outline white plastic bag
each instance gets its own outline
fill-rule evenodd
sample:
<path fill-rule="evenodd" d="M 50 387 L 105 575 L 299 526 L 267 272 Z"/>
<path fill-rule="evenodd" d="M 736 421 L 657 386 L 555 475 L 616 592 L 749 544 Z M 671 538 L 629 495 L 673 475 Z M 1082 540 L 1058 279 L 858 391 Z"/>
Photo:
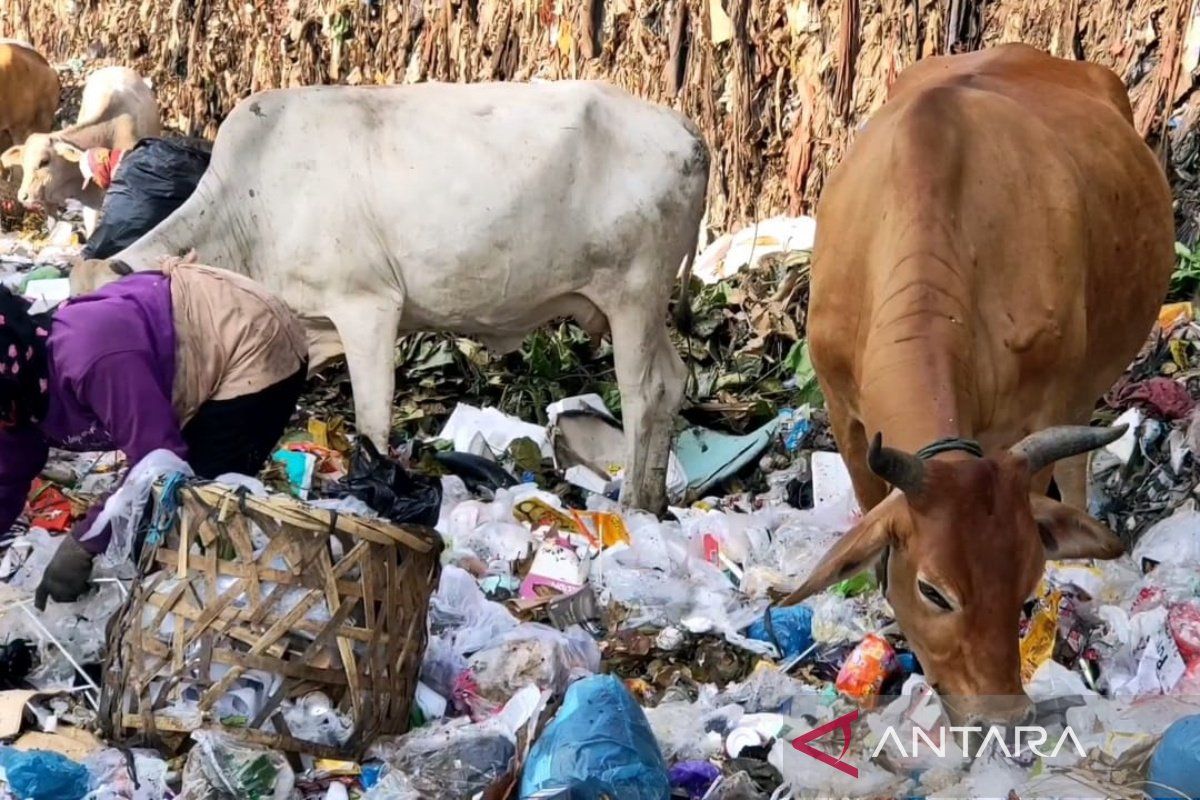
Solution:
<path fill-rule="evenodd" d="M 142 750 L 129 751 L 133 758 L 132 775 L 126 752 L 111 748 L 98 751 L 89 756 L 84 763 L 91 777 L 92 794 L 88 795 L 88 800 L 161 800 L 169 795 L 168 784 L 168 767 L 165 761 L 152 751 Z"/>
<path fill-rule="evenodd" d="M 1193 508 L 1182 508 L 1173 514 L 1150 527 L 1140 538 L 1132 553 L 1134 564 L 1143 570 L 1147 561 L 1180 565 L 1190 564 L 1200 568 L 1200 513 Z"/>
<path fill-rule="evenodd" d="M 123 564 L 130 558 L 136 533 L 146 510 L 153 486 L 162 477 L 180 472 L 186 477 L 193 477 L 194 473 L 189 465 L 172 452 L 164 449 L 158 449 L 150 453 L 130 469 L 129 473 L 121 487 L 107 499 L 103 509 L 87 532 L 79 540 L 86 541 L 99 536 L 106 526 L 111 524 L 111 539 L 102 560 L 102 564 L 113 565 Z"/>
<path fill-rule="evenodd" d="M 422 662 L 421 677 L 430 687 L 446 698 L 450 697 L 456 677 L 466 669 L 468 656 L 496 641 L 499 637 L 518 626 L 518 621 L 500 604 L 488 600 L 471 574 L 456 566 L 447 565 L 443 567 L 438 589 L 431 598 L 428 616 L 429 639 Z"/>
<path fill-rule="evenodd" d="M 536 623 L 524 623 L 502 636 L 495 644 L 476 653 L 468 662 L 478 695 L 484 701 L 501 707 L 523 687 L 531 685 L 561 695 L 569 684 L 577 679 L 597 672 L 600 667 L 601 654 L 595 641 L 576 625 L 562 632 L 548 626 Z"/>

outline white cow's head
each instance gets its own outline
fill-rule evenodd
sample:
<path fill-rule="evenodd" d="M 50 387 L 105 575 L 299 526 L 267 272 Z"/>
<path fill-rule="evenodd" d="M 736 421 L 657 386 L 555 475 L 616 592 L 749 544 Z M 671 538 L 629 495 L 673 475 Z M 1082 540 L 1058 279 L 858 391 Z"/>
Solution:
<path fill-rule="evenodd" d="M 36 133 L 29 136 L 24 144 L 11 147 L 0 156 L 0 163 L 7 169 L 22 167 L 22 180 L 18 195 L 19 202 L 28 207 L 41 207 L 53 210 L 64 208 L 68 199 L 78 198 L 84 186 L 80 163 L 85 156 L 85 150 L 45 133 Z"/>

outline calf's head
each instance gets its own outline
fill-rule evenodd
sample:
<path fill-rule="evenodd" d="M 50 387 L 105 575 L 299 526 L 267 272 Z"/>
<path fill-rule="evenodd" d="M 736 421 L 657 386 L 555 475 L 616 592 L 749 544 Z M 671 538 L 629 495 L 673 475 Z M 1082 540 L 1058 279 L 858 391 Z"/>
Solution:
<path fill-rule="evenodd" d="M 76 297 L 94 292 L 113 282 L 134 272 L 125 262 L 113 259 L 80 259 L 75 260 L 71 265 L 68 277 L 71 297 Z"/>
<path fill-rule="evenodd" d="M 22 170 L 21 184 L 18 193 L 18 200 L 24 205 L 33 207 L 40 206 L 52 209 L 62 208 L 68 199 L 79 197 L 84 181 L 80 166 L 85 150 L 48 134 L 31 134 L 24 144 L 11 147 L 0 156 L 0 162 L 7 170 L 19 166 Z"/>
<path fill-rule="evenodd" d="M 1020 680 L 1018 629 L 1022 607 L 1037 589 L 1047 559 L 1114 558 L 1124 550 L 1114 533 L 1083 512 L 1031 492 L 1032 477 L 1057 460 L 1089 451 L 1119 437 L 1123 430 L 1061 426 L 1034 434 L 998 457 L 977 458 L 963 454 L 928 461 L 884 446 L 877 435 L 867 458 L 872 471 L 893 485 L 894 491 L 839 540 L 785 604 L 795 603 L 862 570 L 883 556 L 884 590 L 899 624 L 930 680 L 944 697 L 951 720 L 1021 725 L 1032 710 Z"/>

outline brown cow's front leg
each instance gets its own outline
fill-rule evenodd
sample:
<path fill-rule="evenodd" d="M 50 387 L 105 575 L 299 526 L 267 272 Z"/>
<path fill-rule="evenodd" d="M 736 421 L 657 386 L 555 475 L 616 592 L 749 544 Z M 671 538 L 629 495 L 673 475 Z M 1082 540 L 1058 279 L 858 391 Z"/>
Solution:
<path fill-rule="evenodd" d="M 862 510 L 866 512 L 885 499 L 889 492 L 888 484 L 870 471 L 867 461 L 867 453 L 869 446 L 864 427 L 860 420 L 852 416 L 836 402 L 828 402 L 829 414 L 832 430 L 840 452 L 849 472 L 854 491 Z"/>
<path fill-rule="evenodd" d="M 1054 466 L 1053 471 L 1054 480 L 1058 487 L 1062 502 L 1088 514 L 1087 499 L 1087 485 L 1089 452 L 1057 462 Z"/>

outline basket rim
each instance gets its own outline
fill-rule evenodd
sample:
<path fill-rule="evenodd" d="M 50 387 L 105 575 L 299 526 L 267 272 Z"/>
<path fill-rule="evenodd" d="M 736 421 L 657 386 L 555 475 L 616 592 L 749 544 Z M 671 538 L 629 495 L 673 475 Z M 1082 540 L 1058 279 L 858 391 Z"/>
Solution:
<path fill-rule="evenodd" d="M 409 523 L 399 524 L 383 520 L 375 520 L 316 507 L 285 494 L 273 493 L 264 498 L 251 494 L 243 488 L 237 488 L 214 481 L 191 481 L 180 487 L 180 492 L 191 492 L 209 504 L 222 510 L 229 505 L 270 516 L 286 515 L 290 524 L 316 531 L 331 532 L 336 531 L 380 544 L 399 545 L 423 554 L 439 550 L 444 546 L 440 534 L 433 528 Z M 155 491 L 161 491 L 163 484 L 160 480 Z"/>

